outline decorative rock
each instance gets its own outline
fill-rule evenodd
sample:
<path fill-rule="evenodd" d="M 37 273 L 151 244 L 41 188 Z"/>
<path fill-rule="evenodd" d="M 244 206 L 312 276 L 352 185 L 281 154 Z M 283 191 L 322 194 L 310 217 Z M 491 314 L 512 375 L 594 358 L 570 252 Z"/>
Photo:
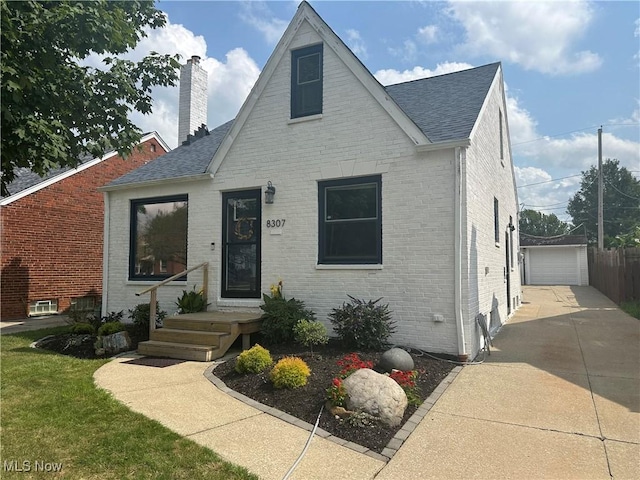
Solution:
<path fill-rule="evenodd" d="M 347 394 L 347 409 L 363 411 L 371 415 L 378 417 L 385 423 L 393 427 L 401 423 L 408 401 L 405 393 L 398 383 L 386 375 L 381 374 L 369 369 L 358 369 L 342 382 Z"/>
<path fill-rule="evenodd" d="M 129 336 L 126 331 L 122 331 L 114 334 L 105 336 L 102 338 L 103 348 L 107 355 L 114 355 L 121 352 L 127 351 L 131 349 L 131 341 Z"/>
<path fill-rule="evenodd" d="M 408 371 L 414 370 L 415 366 L 414 361 L 410 354 L 401 348 L 392 348 L 382 354 L 379 364 L 377 365 L 378 369 L 390 374 L 393 370 Z"/>

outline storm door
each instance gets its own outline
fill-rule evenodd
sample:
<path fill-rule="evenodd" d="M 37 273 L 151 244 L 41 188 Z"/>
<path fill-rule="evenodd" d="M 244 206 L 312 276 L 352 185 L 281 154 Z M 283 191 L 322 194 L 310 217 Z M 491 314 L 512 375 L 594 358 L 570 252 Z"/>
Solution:
<path fill-rule="evenodd" d="M 261 237 L 261 190 L 244 191 L 223 193 L 223 209 L 222 216 L 223 222 L 222 269 L 222 289 L 221 294 L 223 298 L 260 298 L 261 287 L 260 283 L 261 247 L 260 243 Z"/>

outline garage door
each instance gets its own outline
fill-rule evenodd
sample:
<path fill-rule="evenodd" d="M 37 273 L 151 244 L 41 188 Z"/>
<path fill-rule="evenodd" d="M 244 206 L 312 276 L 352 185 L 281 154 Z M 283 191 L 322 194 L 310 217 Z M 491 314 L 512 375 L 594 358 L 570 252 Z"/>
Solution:
<path fill-rule="evenodd" d="M 533 248 L 529 249 L 529 261 L 530 283 L 533 285 L 580 285 L 577 256 L 577 251 L 576 247 L 560 248 Z"/>

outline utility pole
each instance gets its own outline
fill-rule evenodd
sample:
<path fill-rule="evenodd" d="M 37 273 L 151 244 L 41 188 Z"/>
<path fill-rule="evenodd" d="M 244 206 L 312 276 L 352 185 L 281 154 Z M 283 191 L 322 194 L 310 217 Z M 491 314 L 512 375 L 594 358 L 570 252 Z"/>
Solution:
<path fill-rule="evenodd" d="M 598 250 L 602 251 L 604 247 L 603 220 L 603 179 L 602 156 L 602 125 L 598 130 Z"/>

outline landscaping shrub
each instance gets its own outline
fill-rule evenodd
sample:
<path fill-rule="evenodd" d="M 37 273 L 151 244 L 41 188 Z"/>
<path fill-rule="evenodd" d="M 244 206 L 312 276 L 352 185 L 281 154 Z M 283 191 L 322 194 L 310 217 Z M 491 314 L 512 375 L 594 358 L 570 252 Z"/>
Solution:
<path fill-rule="evenodd" d="M 246 373 L 259 373 L 263 371 L 273 363 L 273 361 L 269 351 L 258 344 L 256 344 L 251 348 L 240 353 L 236 360 L 235 367 L 236 372 L 243 374 Z"/>
<path fill-rule="evenodd" d="M 126 330 L 125 326 L 121 322 L 117 321 L 111 321 L 113 322 L 108 322 L 102 325 L 98 330 L 98 336 L 105 336 L 120 332 Z"/>
<path fill-rule="evenodd" d="M 194 313 L 204 311 L 205 311 L 209 304 L 205 300 L 203 290 L 196 291 L 196 287 L 194 284 L 193 290 L 189 291 L 183 290 L 182 296 L 178 298 L 176 304 L 178 307 L 178 314 Z"/>
<path fill-rule="evenodd" d="M 144 304 L 139 304 L 132 309 L 128 309 L 129 317 L 133 322 L 135 335 L 142 341 L 149 339 L 150 311 L 150 306 L 149 302 Z M 167 312 L 160 310 L 158 302 L 156 302 L 156 326 L 161 328 L 163 320 L 167 315 Z"/>
<path fill-rule="evenodd" d="M 93 326 L 89 323 L 75 323 L 71 328 L 71 333 L 78 334 L 94 334 L 95 330 Z"/>
<path fill-rule="evenodd" d="M 347 346 L 359 349 L 379 351 L 388 347 L 388 339 L 395 330 L 395 322 L 391 318 L 391 313 L 388 308 L 388 304 L 378 305 L 380 299 L 373 301 L 363 301 L 350 296 L 351 303 L 343 303 L 342 307 L 333 310 L 329 316 L 335 332 Z"/>
<path fill-rule="evenodd" d="M 323 345 L 327 343 L 329 339 L 326 328 L 322 323 L 315 321 L 310 321 L 306 319 L 302 319 L 296 323 L 293 330 L 295 341 L 306 347 L 310 348 L 311 353 L 313 356 L 313 345 Z"/>
<path fill-rule="evenodd" d="M 313 311 L 305 308 L 304 302 L 292 298 L 287 300 L 280 296 L 269 296 L 263 295 L 264 304 L 260 307 L 264 311 L 261 331 L 266 341 L 271 344 L 285 343 L 293 341 L 294 337 L 293 329 L 300 319 L 304 319 L 315 320 L 315 315 Z"/>
<path fill-rule="evenodd" d="M 270 378 L 275 388 L 296 388 L 301 387 L 307 384 L 307 379 L 311 372 L 308 366 L 301 358 L 295 357 L 285 357 L 276 363 L 270 374 Z"/>

